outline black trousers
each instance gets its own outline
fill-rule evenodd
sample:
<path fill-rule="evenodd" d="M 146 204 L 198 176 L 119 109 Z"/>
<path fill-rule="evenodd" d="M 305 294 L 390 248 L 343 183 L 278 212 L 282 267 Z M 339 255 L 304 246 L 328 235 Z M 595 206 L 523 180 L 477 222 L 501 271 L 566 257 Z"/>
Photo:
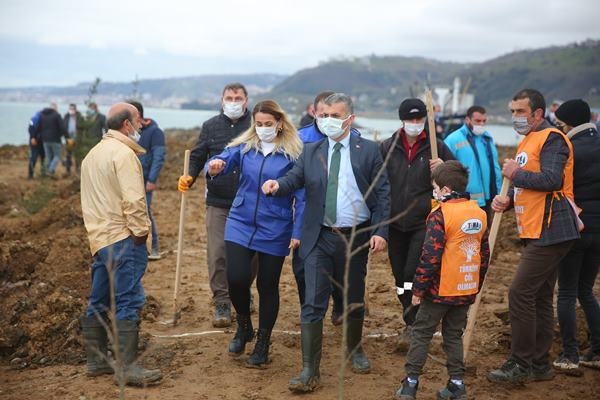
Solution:
<path fill-rule="evenodd" d="M 259 328 L 271 330 L 275 324 L 279 309 L 279 282 L 283 264 L 285 257 L 258 252 L 258 271 L 256 279 L 259 298 Z M 243 315 L 250 315 L 250 288 L 252 281 L 252 274 L 251 263 L 256 251 L 226 240 L 227 275 L 230 299 L 237 313 Z"/>
<path fill-rule="evenodd" d="M 388 253 L 395 282 L 397 295 L 403 307 L 403 320 L 408 327 L 414 323 L 418 308 L 411 306 L 412 296 L 412 286 L 414 277 L 421 253 L 425 235 L 425 226 L 421 229 L 405 232 L 396 229 L 390 226 L 389 231 Z"/>
<path fill-rule="evenodd" d="M 591 349 L 594 354 L 600 354 L 600 306 L 593 292 L 593 288 L 600 268 L 600 233 L 594 232 L 587 233 L 584 231 L 569 252 L 563 259 L 559 268 L 558 277 L 558 288 L 557 311 L 563 345 L 563 354 L 570 359 L 577 360 L 579 355 L 579 345 L 577 341 L 576 303 L 578 299 L 584 312 L 590 334 Z"/>

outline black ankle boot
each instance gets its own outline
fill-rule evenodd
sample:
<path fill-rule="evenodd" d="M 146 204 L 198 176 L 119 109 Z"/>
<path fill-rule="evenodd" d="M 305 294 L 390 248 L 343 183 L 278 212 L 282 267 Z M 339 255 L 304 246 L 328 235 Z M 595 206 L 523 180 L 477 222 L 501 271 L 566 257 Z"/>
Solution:
<path fill-rule="evenodd" d="M 263 329 L 258 329 L 257 334 L 257 340 L 254 349 L 247 362 L 247 367 L 254 368 L 264 368 L 269 361 L 268 355 L 269 351 L 271 332 L 271 330 Z"/>
<path fill-rule="evenodd" d="M 254 333 L 250 316 L 238 314 L 237 317 L 237 329 L 235 334 L 229 345 L 229 351 L 230 355 L 235 356 L 240 356 L 245 350 L 246 343 L 252 341 L 254 337 Z"/>

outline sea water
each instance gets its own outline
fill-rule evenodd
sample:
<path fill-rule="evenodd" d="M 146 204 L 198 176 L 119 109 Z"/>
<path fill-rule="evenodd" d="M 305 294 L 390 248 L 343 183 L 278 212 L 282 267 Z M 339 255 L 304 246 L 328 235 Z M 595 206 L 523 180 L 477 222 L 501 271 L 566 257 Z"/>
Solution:
<path fill-rule="evenodd" d="M 48 106 L 44 103 L 20 103 L 0 102 L 0 145 L 6 144 L 19 145 L 28 143 L 28 124 L 31 117 L 38 111 Z M 187 129 L 199 128 L 203 122 L 217 114 L 220 111 L 171 109 L 163 108 L 144 108 L 144 116 L 155 120 L 162 129 L 176 128 Z M 364 137 L 372 138 L 375 131 L 379 139 L 384 139 L 392 135 L 400 126 L 400 121 L 396 119 L 385 119 L 357 117 L 356 123 L 361 126 L 361 131 Z M 496 144 L 513 146 L 518 143 L 518 136 L 510 126 L 496 125 L 487 125 L 488 130 L 494 138 Z M 68 104 L 58 104 L 58 110 L 62 117 L 68 110 Z M 99 105 L 99 109 L 104 115 L 108 110 L 108 106 Z M 86 110 L 85 105 L 77 105 L 78 110 L 84 115 Z M 298 119 L 292 116 L 292 120 Z"/>

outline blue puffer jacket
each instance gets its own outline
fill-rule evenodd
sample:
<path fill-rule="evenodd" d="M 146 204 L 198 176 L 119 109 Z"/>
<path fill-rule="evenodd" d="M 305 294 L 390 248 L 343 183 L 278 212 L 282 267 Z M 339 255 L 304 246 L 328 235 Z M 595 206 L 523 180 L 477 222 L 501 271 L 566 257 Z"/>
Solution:
<path fill-rule="evenodd" d="M 144 182 L 156 183 L 160 172 L 164 164 L 166 151 L 165 142 L 165 137 L 163 132 L 154 120 L 146 119 L 142 125 L 141 136 L 138 143 L 146 150 L 146 154 L 140 155 L 139 157 L 143 170 Z"/>
<path fill-rule="evenodd" d="M 456 158 L 459 161 L 469 170 L 469 179 L 466 191 L 469 192 L 472 200 L 477 200 L 480 207 L 485 206 L 486 202 L 492 199 L 495 195 L 500 193 L 502 178 L 501 171 L 498 162 L 498 157 L 497 150 L 492 137 L 487 131 L 482 135 L 478 136 L 471 133 L 465 123 L 461 128 L 449 134 L 444 140 L 445 143 Z M 495 186 L 491 188 L 490 181 L 494 174 Z M 477 150 L 477 154 L 473 151 L 473 144 Z M 491 164 L 493 164 L 493 174 L 492 171 Z"/>
<path fill-rule="evenodd" d="M 240 170 L 240 177 L 239 186 L 228 216 L 225 228 L 225 240 L 233 242 L 253 250 L 278 256 L 286 256 L 290 253 L 289 246 L 291 238 L 300 239 L 300 234 L 304 202 L 298 202 L 295 211 L 293 210 L 294 198 L 300 196 L 304 189 L 300 189 L 292 195 L 280 197 L 264 195 L 261 189 L 262 184 L 268 179 L 276 179 L 286 174 L 295 163 L 282 153 L 271 153 L 265 157 L 262 153 L 251 150 L 242 154 L 243 145 L 225 149 L 220 155 L 211 158 L 211 160 L 216 158 L 224 160 L 226 164 L 225 168 L 221 174 L 227 174 L 238 166 Z"/>

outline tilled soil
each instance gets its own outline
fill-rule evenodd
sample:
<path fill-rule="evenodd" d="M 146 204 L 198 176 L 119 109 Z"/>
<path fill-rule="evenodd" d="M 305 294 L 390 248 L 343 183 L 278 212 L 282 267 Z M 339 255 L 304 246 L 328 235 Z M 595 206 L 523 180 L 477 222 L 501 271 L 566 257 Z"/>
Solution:
<path fill-rule="evenodd" d="M 77 178 L 71 177 L 54 180 L 26 180 L 27 147 L 3 146 L 0 152 L 0 399 L 106 399 L 119 397 L 119 390 L 110 376 L 86 378 L 82 341 L 77 320 L 85 307 L 90 282 L 89 269 L 91 258 L 81 216 Z M 298 397 L 287 390 L 287 380 L 301 370 L 298 299 L 289 258 L 285 265 L 280 284 L 281 304 L 279 316 L 272 339 L 271 363 L 263 370 L 245 368 L 246 355 L 237 360 L 228 357 L 227 346 L 235 328 L 217 329 L 211 325 L 213 307 L 207 278 L 204 190 L 204 182 L 200 179 L 188 196 L 179 302 L 182 315 L 176 327 L 161 323 L 173 317 L 173 299 L 180 197 L 176 189 L 176 181 L 182 170 L 183 151 L 194 143 L 194 136 L 188 132 L 170 132 L 167 139 L 168 157 L 153 202 L 153 212 L 158 226 L 163 259 L 149 263 L 144 282 L 147 298 L 142 327 L 143 363 L 147 366 L 161 368 L 165 377 L 159 386 L 144 388 L 127 388 L 124 396 L 129 399 L 245 399 L 260 400 Z M 520 244 L 515 234 L 514 217 L 510 212 L 504 216 L 495 250 L 495 258 L 488 276 L 468 361 L 467 386 L 472 399 L 600 399 L 600 371 L 585 369 L 582 377 L 558 375 L 553 381 L 506 386 L 488 383 L 486 373 L 502 364 L 509 354 L 510 328 L 507 312 L 507 290 L 520 255 Z M 341 380 L 341 329 L 326 321 L 321 374 L 322 384 L 318 390 L 303 397 L 315 399 L 345 398 L 350 399 L 391 399 L 404 374 L 405 355 L 397 350 L 397 335 L 404 327 L 386 254 L 371 256 L 368 279 L 369 314 L 365 322 L 365 349 L 373 366 L 370 375 L 355 375 L 347 368 Z M 419 398 L 435 398 L 435 393 L 447 380 L 440 337 L 435 337 L 419 390 Z M 33 214 L 33 193 L 52 198 L 39 212 Z M 588 345 L 583 320 L 579 314 L 579 338 L 583 349 Z M 557 325 L 552 357 L 560 350 Z M 502 157 L 511 156 L 514 150 L 502 149 Z M 256 302 L 259 295 L 253 287 Z"/>

